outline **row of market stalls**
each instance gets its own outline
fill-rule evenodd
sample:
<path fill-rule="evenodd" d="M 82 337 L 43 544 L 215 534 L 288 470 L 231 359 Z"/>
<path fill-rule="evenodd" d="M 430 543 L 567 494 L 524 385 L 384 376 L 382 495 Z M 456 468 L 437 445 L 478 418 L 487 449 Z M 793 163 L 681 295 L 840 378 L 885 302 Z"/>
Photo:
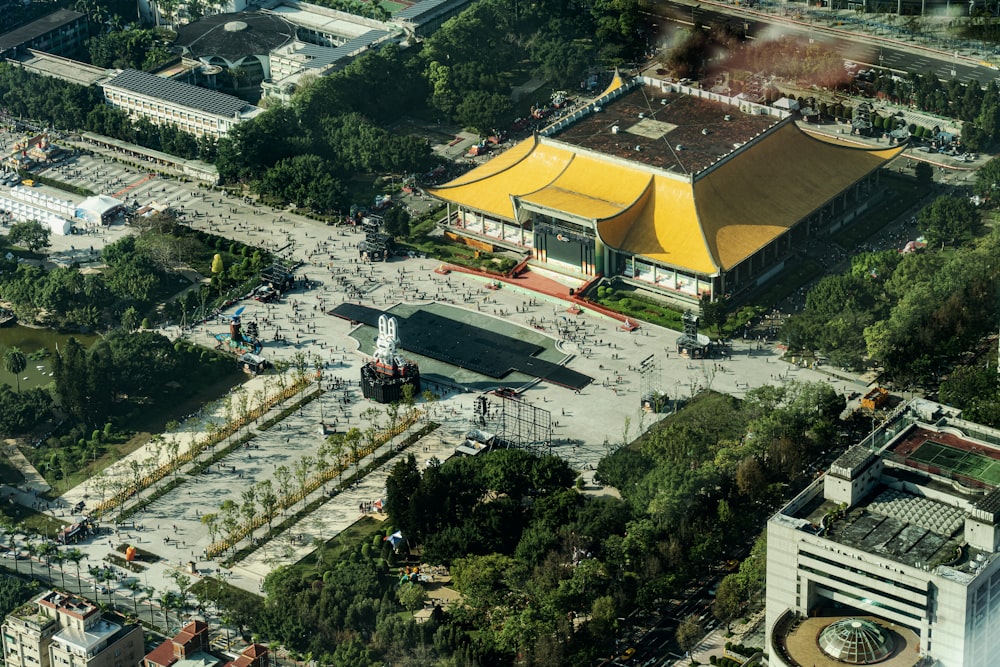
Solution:
<path fill-rule="evenodd" d="M 52 234 L 67 235 L 72 233 L 74 222 L 80 222 L 108 226 L 125 210 L 125 203 L 113 197 L 102 195 L 91 196 L 77 203 L 49 195 L 34 188 L 23 186 L 17 186 L 10 189 L 6 194 L 0 195 L 0 212 L 7 221 L 16 222 L 35 220 L 47 227 Z"/>

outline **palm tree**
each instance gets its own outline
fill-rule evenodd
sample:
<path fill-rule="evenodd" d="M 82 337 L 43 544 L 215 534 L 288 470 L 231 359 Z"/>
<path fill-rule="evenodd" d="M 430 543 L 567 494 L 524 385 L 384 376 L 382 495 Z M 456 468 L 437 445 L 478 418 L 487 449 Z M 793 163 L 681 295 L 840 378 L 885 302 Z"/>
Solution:
<path fill-rule="evenodd" d="M 56 563 L 60 570 L 61 576 L 61 585 L 64 590 L 66 589 L 65 582 L 65 573 L 64 566 L 66 561 L 68 560 L 65 553 L 56 548 L 51 555 L 51 559 Z"/>
<path fill-rule="evenodd" d="M 24 371 L 27 365 L 27 360 L 26 356 L 18 347 L 14 346 L 7 349 L 4 355 L 4 366 L 7 371 L 15 375 L 17 390 L 19 394 L 20 373 Z"/>
<path fill-rule="evenodd" d="M 51 575 L 52 557 L 57 550 L 56 546 L 50 542 L 44 542 L 36 547 L 36 553 L 45 558 L 45 563 L 48 571 L 48 575 L 50 582 L 52 577 Z"/>
<path fill-rule="evenodd" d="M 75 564 L 76 568 L 78 584 L 78 592 L 82 594 L 82 581 L 80 573 L 80 564 L 84 557 L 84 553 L 78 548 L 75 547 L 62 553 L 65 560 L 73 562 Z"/>
<path fill-rule="evenodd" d="M 34 579 L 33 568 L 34 557 L 37 552 L 37 545 L 31 541 L 25 543 L 25 549 L 28 555 L 30 576 L 31 579 Z"/>

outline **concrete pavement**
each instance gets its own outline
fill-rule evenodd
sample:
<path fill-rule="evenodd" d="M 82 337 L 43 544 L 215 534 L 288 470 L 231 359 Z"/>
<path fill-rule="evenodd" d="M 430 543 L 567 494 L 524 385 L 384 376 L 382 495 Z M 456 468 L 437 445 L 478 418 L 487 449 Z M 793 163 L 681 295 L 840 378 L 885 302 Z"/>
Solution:
<path fill-rule="evenodd" d="M 640 395 L 644 382 L 682 400 L 708 388 L 740 396 L 753 387 L 796 380 L 828 382 L 844 393 L 856 389 L 854 382 L 781 362 L 780 351 L 765 341 L 734 341 L 730 359 L 696 361 L 677 356 L 674 346 L 679 333 L 647 324 L 630 333 L 616 320 L 588 310 L 574 315 L 559 294 L 581 284 L 570 278 L 558 277 L 550 294 L 536 294 L 512 284 L 489 290 L 489 278 L 454 272 L 446 276 L 436 273 L 437 261 L 406 257 L 379 264 L 359 264 L 355 247 L 363 236 L 351 227 L 329 227 L 284 211 L 274 211 L 187 183 L 156 178 L 107 160 L 88 158 L 76 166 L 63 166 L 60 178 L 93 187 L 95 177 L 109 189 L 135 184 L 128 194 L 143 203 L 153 199 L 169 202 L 189 225 L 272 250 L 290 261 L 303 262 L 297 277 L 309 279 L 310 288 L 293 290 L 278 303 L 243 302 L 223 313 L 221 317 L 184 331 L 174 323 L 163 330 L 170 337 L 182 336 L 213 346 L 213 335 L 225 331 L 225 318 L 238 306 L 245 306 L 244 321 L 258 321 L 268 359 L 292 361 L 298 353 L 325 363 L 324 380 L 356 381 L 364 360 L 349 322 L 324 314 L 342 301 L 361 302 L 378 307 L 446 301 L 483 327 L 500 320 L 544 333 L 565 353 L 565 363 L 595 380 L 579 393 L 542 382 L 531 382 L 522 389 L 524 401 L 552 415 L 555 439 L 552 450 L 583 472 L 595 466 L 607 453 L 651 426 L 655 418 L 641 410 Z M 273 428 L 257 432 L 249 450 L 236 450 L 204 474 L 186 477 L 183 485 L 161 498 L 111 538 L 112 545 L 130 542 L 162 558 L 145 569 L 142 578 L 158 591 L 174 588 L 171 572 L 187 570 L 187 561 L 196 561 L 196 577 L 220 568 L 200 557 L 210 540 L 200 516 L 217 510 L 224 500 L 240 501 L 241 490 L 253 482 L 273 478 L 277 465 L 293 466 L 298 456 L 314 454 L 322 441 L 318 424 L 336 419 L 340 428 L 363 425 L 366 407 L 355 385 L 307 405 Z M 357 504 L 382 497 L 385 467 L 366 478 L 359 487 L 328 502 L 266 550 L 259 550 L 233 568 L 230 582 L 255 593 L 263 576 L 280 563 L 293 562 L 309 551 L 312 537 L 330 538 L 360 516 Z M 433 408 L 444 428 L 421 444 L 419 458 L 446 457 L 473 423 L 475 394 L 458 391 L 443 397 Z M 223 419 L 221 401 L 186 422 L 176 434 L 165 434 L 186 441 L 204 431 L 207 423 Z M 57 515 L 81 500 L 92 506 L 98 494 L 91 481 L 66 493 L 51 511 Z M 130 474 L 131 461 L 141 462 L 154 456 L 155 447 L 146 446 L 108 469 L 109 476 Z M 107 536 L 79 545 L 93 562 L 103 561 L 109 552 Z M 130 231 L 115 227 L 83 239 L 107 240 Z M 643 379 L 636 369 L 651 356 L 659 370 Z M 252 395 L 266 379 L 249 379 L 245 389 Z M 305 535 L 294 545 L 289 543 L 291 535 Z M 76 246 L 72 236 L 59 241 Z"/>

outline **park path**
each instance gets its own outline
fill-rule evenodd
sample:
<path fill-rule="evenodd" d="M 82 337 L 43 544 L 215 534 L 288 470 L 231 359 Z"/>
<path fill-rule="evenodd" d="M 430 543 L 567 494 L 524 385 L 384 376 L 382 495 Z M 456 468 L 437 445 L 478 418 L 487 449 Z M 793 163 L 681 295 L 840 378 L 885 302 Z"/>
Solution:
<path fill-rule="evenodd" d="M 4 451 L 9 461 L 21 474 L 24 478 L 23 482 L 19 485 L 21 489 L 30 493 L 45 493 L 51 488 L 38 471 L 23 454 L 13 439 L 6 439 L 4 442 Z"/>

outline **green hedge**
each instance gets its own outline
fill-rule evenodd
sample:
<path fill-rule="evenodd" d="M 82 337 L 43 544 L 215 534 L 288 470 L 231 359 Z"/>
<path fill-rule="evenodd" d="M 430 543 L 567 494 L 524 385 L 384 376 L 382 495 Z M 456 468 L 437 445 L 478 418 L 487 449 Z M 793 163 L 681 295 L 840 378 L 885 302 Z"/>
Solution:
<path fill-rule="evenodd" d="M 630 292 L 626 292 L 602 285 L 596 291 L 596 303 L 608 309 L 630 317 L 645 321 L 679 331 L 683 330 L 682 312 L 649 298 Z"/>

